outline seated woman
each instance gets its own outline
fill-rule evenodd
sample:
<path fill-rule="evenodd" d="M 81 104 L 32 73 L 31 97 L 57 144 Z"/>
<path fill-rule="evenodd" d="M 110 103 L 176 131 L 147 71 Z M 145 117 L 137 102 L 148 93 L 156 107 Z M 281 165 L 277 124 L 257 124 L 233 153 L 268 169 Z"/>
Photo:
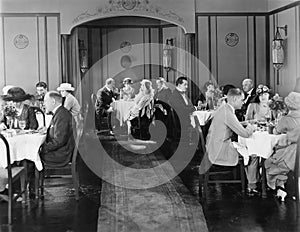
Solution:
<path fill-rule="evenodd" d="M 166 85 L 166 82 L 164 78 L 160 78 L 156 80 L 157 89 L 154 96 L 155 102 L 155 109 L 156 107 L 155 114 L 155 119 L 163 122 L 166 123 L 169 111 L 170 111 L 169 103 L 169 99 L 172 92 Z"/>
<path fill-rule="evenodd" d="M 211 81 L 209 81 L 205 83 L 204 87 L 205 91 L 204 95 L 202 94 L 201 94 L 197 103 L 199 108 L 203 108 L 204 107 L 203 104 L 206 105 L 205 109 L 212 110 L 216 108 L 219 97 L 216 93 L 216 89 L 214 83 Z"/>
<path fill-rule="evenodd" d="M 120 93 L 120 99 L 122 99 L 126 101 L 134 98 L 134 88 L 132 88 L 132 83 L 133 83 L 131 79 L 132 78 L 126 78 L 123 80 L 123 84 L 124 86 L 125 87 L 121 88 Z"/>
<path fill-rule="evenodd" d="M 284 185 L 288 179 L 287 175 L 289 172 L 294 170 L 295 165 L 296 151 L 297 147 L 296 140 L 289 144 L 283 146 L 277 147 L 274 154 L 269 158 L 265 162 L 267 181 L 268 186 L 272 189 L 277 189 L 277 197 L 280 197 L 283 202 L 287 194 Z M 285 98 L 285 102 L 289 110 L 289 113 L 281 118 L 278 123 L 274 129 L 275 134 L 287 133 L 288 134 L 294 130 L 295 128 L 299 128 L 300 124 L 300 93 L 292 92 Z"/>
<path fill-rule="evenodd" d="M 266 121 L 267 118 L 271 118 L 271 111 L 268 105 L 269 97 L 269 89 L 267 86 L 259 85 L 256 90 L 256 96 L 253 103 L 250 103 L 247 110 L 246 116 L 246 120 L 257 120 L 262 121 L 260 120 Z M 258 168 L 259 160 L 257 156 L 251 156 L 249 163 L 245 168 L 246 175 L 248 180 L 248 184 L 247 193 L 250 194 L 254 194 L 258 193 L 257 188 L 257 184 L 259 177 L 258 172 Z"/>
<path fill-rule="evenodd" d="M 7 104 L 15 107 L 17 112 L 16 120 L 13 124 L 13 128 L 18 129 L 19 129 L 19 125 L 18 125 L 17 121 L 25 121 L 26 123 L 25 129 L 36 129 L 38 128 L 38 124 L 35 113 L 33 108 L 23 102 L 32 98 L 32 95 L 28 94 L 26 94 L 24 90 L 22 88 L 18 87 L 14 87 L 10 89 L 9 88 L 7 95 L 3 96 L 3 100 L 7 102 Z M 9 125 L 8 118 L 6 117 L 4 120 L 6 124 L 7 128 Z"/>
<path fill-rule="evenodd" d="M 143 139 L 144 140 L 150 140 L 149 126 L 151 122 L 153 114 L 154 95 L 153 92 L 152 85 L 151 81 L 147 80 L 142 80 L 140 90 L 138 94 L 136 96 L 134 100 L 135 104 L 130 110 L 128 119 L 126 120 L 130 121 L 129 129 L 130 127 L 131 129 L 131 135 L 135 138 Z"/>
<path fill-rule="evenodd" d="M 269 107 L 269 99 L 270 91 L 268 87 L 261 84 L 257 86 L 256 92 L 256 96 L 253 103 L 250 103 L 247 109 L 245 120 L 250 120 L 254 119 L 258 121 L 267 121 L 271 118 L 272 114 L 271 110 Z"/>

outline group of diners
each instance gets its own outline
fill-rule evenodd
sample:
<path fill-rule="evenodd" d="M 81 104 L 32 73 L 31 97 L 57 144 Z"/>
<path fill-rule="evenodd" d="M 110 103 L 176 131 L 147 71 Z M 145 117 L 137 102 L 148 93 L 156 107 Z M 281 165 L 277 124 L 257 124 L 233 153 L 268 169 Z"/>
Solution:
<path fill-rule="evenodd" d="M 7 129 L 13 129 L 17 130 L 22 129 L 28 129 L 36 131 L 38 133 L 46 135 L 44 140 L 39 149 L 39 155 L 43 164 L 52 167 L 61 167 L 69 163 L 75 146 L 74 137 L 77 135 L 74 135 L 76 124 L 76 120 L 78 120 L 80 112 L 80 106 L 76 98 L 70 93 L 75 90 L 70 83 L 61 83 L 59 87 L 57 87 L 57 91 L 52 90 L 50 91 L 47 90 L 47 84 L 43 82 L 36 83 L 36 94 L 32 95 L 25 92 L 21 87 L 11 86 L 5 86 L 3 89 L 3 94 L 0 99 L 0 115 L 1 121 L 0 128 L 0 132 Z M 27 169 L 29 184 L 29 194 L 30 198 L 35 198 L 35 182 L 34 177 L 35 165 L 32 161 L 26 160 Z M 36 116 L 35 107 L 39 107 L 45 114 L 51 114 L 52 118 L 49 126 L 39 125 Z M 25 128 L 20 128 L 19 123 L 9 123 L 12 119 L 16 122 L 25 121 L 26 125 Z M 1 185 L 1 175 L 0 177 L 0 192 L 6 191 L 5 186 Z M 18 162 L 12 165 L 20 165 Z M 0 167 L 0 169 L 5 169 L 5 167 Z"/>
<path fill-rule="evenodd" d="M 164 79 L 160 78 L 156 80 L 157 89 L 153 90 L 151 80 L 142 80 L 140 89 L 138 94 L 134 97 L 132 85 L 132 80 L 128 78 L 124 79 L 124 87 L 120 92 L 121 97 L 127 99 L 133 99 L 135 105 L 131 108 L 127 119 L 132 127 L 131 132 L 136 139 L 134 128 L 136 124 L 135 120 L 144 118 L 148 120 L 145 127 L 140 127 L 145 136 L 139 139 L 150 140 L 150 136 L 148 128 L 152 119 L 152 111 L 155 107 L 154 115 L 156 120 L 161 120 L 169 127 L 176 128 L 177 136 L 185 136 L 184 132 L 191 128 L 191 116 L 195 110 L 213 110 L 212 118 L 208 124 L 209 128 L 206 143 L 207 156 L 211 164 L 226 166 L 236 166 L 240 155 L 232 143 L 239 137 L 250 138 L 257 129 L 254 123 L 268 123 L 274 121 L 275 117 L 269 105 L 272 94 L 270 88 L 263 84 L 258 84 L 255 88 L 253 80 L 247 78 L 242 81 L 240 89 L 230 84 L 222 86 L 219 88 L 211 81 L 205 83 L 205 93 L 201 94 L 195 107 L 187 96 L 188 85 L 189 81 L 186 77 L 182 76 L 175 81 L 176 87 L 171 91 Z M 275 147 L 272 155 L 265 162 L 267 183 L 270 189 L 276 190 L 276 196 L 284 201 L 287 194 L 286 190 L 284 186 L 287 180 L 289 172 L 294 170 L 296 153 L 296 141 L 299 133 L 296 133 L 300 125 L 300 79 L 298 79 L 297 86 L 294 91 L 290 92 L 284 99 L 287 109 L 282 116 L 274 126 L 272 134 L 287 134 L 284 141 L 281 139 Z M 110 116 L 114 109 L 111 104 L 119 97 L 119 93 L 115 89 L 115 80 L 111 78 L 106 80 L 106 85 L 97 92 L 96 110 L 97 120 L 99 120 L 103 117 Z M 247 193 L 251 196 L 260 194 L 260 189 L 258 185 L 261 179 L 259 169 L 259 157 L 255 154 L 251 154 L 249 162 L 245 166 L 245 170 L 248 183 L 247 188 Z M 174 112 L 172 120 L 172 125 L 168 124 L 171 112 Z M 111 123 L 110 125 L 111 134 L 113 134 Z M 202 166 L 200 164 L 200 168 L 207 168 Z"/>

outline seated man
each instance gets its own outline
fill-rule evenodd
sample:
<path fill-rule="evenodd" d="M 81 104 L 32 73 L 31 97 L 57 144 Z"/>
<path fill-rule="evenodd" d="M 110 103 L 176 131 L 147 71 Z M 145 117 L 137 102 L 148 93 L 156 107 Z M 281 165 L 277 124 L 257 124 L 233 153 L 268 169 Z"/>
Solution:
<path fill-rule="evenodd" d="M 117 98 L 116 93 L 114 93 L 115 82 L 113 78 L 108 78 L 104 87 L 98 90 L 97 95 L 96 104 L 95 102 L 96 114 L 96 119 L 95 117 L 96 123 L 96 129 L 99 130 L 101 129 L 101 119 L 104 117 L 108 117 L 108 125 L 110 132 L 110 134 L 113 134 L 112 129 L 111 118 L 111 114 L 113 111 L 111 104 Z"/>
<path fill-rule="evenodd" d="M 239 153 L 234 147 L 232 143 L 231 138 L 234 133 L 242 137 L 248 137 L 252 135 L 256 128 L 249 124 L 246 129 L 241 125 L 237 118 L 235 114 L 235 110 L 241 108 L 243 101 L 244 96 L 241 90 L 237 88 L 229 89 L 227 96 L 227 103 L 221 105 L 215 113 L 208 133 L 206 147 L 208 159 L 204 159 L 206 163 L 202 161 L 200 168 L 200 173 L 205 173 L 209 168 L 213 164 L 225 166 L 233 166 L 237 165 L 238 161 Z"/>
<path fill-rule="evenodd" d="M 73 129 L 74 122 L 71 113 L 67 109 L 62 106 L 62 97 L 58 92 L 54 91 L 50 91 L 45 95 L 44 102 L 46 108 L 46 112 L 53 112 L 53 117 L 51 122 L 49 128 L 44 127 L 39 129 L 39 133 L 47 133 L 45 142 L 41 146 L 40 151 L 40 155 L 42 162 L 48 166 L 53 167 L 62 167 L 69 163 L 71 159 L 75 144 L 74 142 Z"/>
<path fill-rule="evenodd" d="M 44 82 L 38 82 L 36 85 L 36 90 L 35 101 L 34 106 L 36 106 L 43 110 L 44 111 L 45 111 L 44 106 L 44 97 L 47 91 L 47 84 Z"/>

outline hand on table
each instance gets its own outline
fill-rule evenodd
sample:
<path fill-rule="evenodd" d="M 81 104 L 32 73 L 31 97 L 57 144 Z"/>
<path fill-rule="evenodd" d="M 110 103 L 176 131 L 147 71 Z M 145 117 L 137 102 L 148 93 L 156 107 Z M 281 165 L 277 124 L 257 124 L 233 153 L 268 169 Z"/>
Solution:
<path fill-rule="evenodd" d="M 110 106 L 107 111 L 109 113 L 113 112 L 113 108 L 114 107 Z"/>
<path fill-rule="evenodd" d="M 253 124 L 248 124 L 246 128 L 247 129 L 251 131 L 252 133 L 256 131 L 257 130 L 257 126 L 251 125 Z"/>
<path fill-rule="evenodd" d="M 42 134 L 46 134 L 47 132 L 47 128 L 45 127 L 41 127 L 37 129 L 38 133 Z"/>

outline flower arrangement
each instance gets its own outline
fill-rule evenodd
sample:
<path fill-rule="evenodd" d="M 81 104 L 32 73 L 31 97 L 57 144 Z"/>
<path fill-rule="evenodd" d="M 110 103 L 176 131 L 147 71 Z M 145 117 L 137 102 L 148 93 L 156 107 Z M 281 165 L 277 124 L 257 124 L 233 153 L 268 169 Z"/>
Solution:
<path fill-rule="evenodd" d="M 270 109 L 276 112 L 280 112 L 284 114 L 287 113 L 287 107 L 282 97 L 278 96 L 280 95 L 276 93 L 269 101 L 269 105 Z"/>
<path fill-rule="evenodd" d="M 4 108 L 4 114 L 6 117 L 15 118 L 16 118 L 18 113 L 16 107 L 12 105 L 6 105 Z"/>

